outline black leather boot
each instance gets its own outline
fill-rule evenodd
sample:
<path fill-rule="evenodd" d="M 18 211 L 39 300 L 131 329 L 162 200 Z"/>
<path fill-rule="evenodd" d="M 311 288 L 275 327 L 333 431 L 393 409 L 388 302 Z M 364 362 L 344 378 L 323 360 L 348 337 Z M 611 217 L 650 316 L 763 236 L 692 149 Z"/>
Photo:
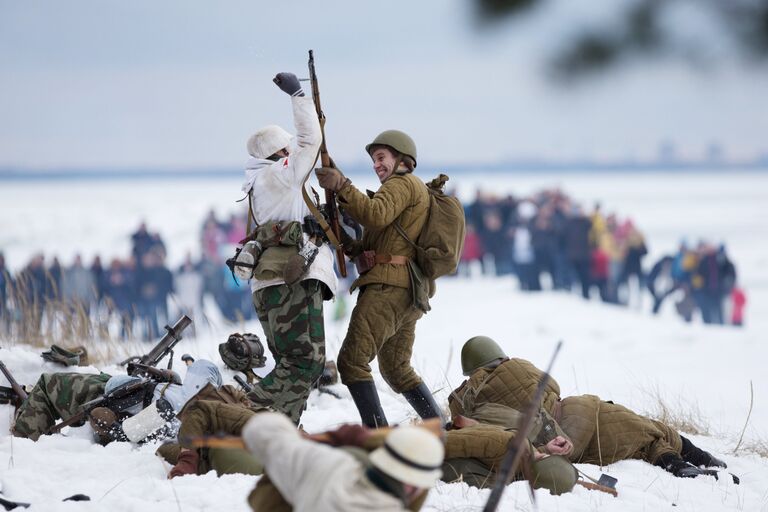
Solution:
<path fill-rule="evenodd" d="M 709 453 L 697 447 L 688 439 L 680 435 L 682 442 L 682 447 L 681 456 L 683 460 L 696 466 L 715 467 L 727 468 L 727 464 L 723 461 L 715 457 Z"/>
<path fill-rule="evenodd" d="M 423 382 L 416 387 L 410 390 L 401 393 L 422 419 L 433 418 L 437 417 L 443 419 L 442 414 L 426 384 Z"/>
<path fill-rule="evenodd" d="M 388 423 L 381 406 L 377 390 L 373 381 L 362 381 L 351 384 L 347 386 L 352 396 L 354 402 L 359 412 L 363 424 L 370 428 L 376 428 L 388 426 Z"/>

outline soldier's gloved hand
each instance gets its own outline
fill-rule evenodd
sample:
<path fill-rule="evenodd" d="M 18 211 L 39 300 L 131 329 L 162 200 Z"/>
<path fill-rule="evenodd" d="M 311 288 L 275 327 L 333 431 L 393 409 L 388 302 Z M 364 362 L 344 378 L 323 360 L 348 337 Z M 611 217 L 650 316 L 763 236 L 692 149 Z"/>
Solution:
<path fill-rule="evenodd" d="M 316 169 L 315 172 L 318 178 L 319 183 L 322 188 L 336 192 L 340 191 L 344 186 L 352 182 L 342 174 L 337 168 L 331 167 L 322 167 Z"/>
<path fill-rule="evenodd" d="M 343 425 L 337 429 L 327 433 L 327 434 L 330 439 L 330 445 L 335 446 L 354 446 L 363 448 L 367 440 L 370 436 L 370 431 L 365 426 L 354 424 L 349 424 L 347 425 Z"/>
<path fill-rule="evenodd" d="M 175 466 L 171 470 L 169 474 L 169 479 L 190 474 L 196 474 L 197 472 L 199 460 L 199 456 L 196 450 L 183 449 L 179 455 Z"/>
<path fill-rule="evenodd" d="M 292 96 L 305 96 L 299 81 L 295 74 L 287 72 L 281 72 L 274 77 L 273 82 L 284 92 Z"/>

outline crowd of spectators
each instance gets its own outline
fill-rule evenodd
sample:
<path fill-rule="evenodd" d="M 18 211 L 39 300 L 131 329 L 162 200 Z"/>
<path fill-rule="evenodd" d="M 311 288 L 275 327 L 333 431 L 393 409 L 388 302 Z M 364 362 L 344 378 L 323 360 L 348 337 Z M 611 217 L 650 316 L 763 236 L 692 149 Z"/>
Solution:
<path fill-rule="evenodd" d="M 746 296 L 737 284 L 736 270 L 724 247 L 701 242 L 694 248 L 682 242 L 677 253 L 660 258 L 647 272 L 643 261 L 648 251 L 644 237 L 631 218 L 620 219 L 615 213 L 604 214 L 599 203 L 588 213 L 562 191 L 552 188 L 521 199 L 508 195 L 502 199 L 478 190 L 475 199 L 466 206 L 466 240 L 457 275 L 515 275 L 522 291 L 536 292 L 545 289 L 568 291 L 575 290 L 586 299 L 595 298 L 616 305 L 638 304 L 647 289 L 653 302 L 652 313 L 658 313 L 663 303 L 672 296 L 677 313 L 689 323 L 698 311 L 704 323 L 742 325 Z M 183 263 L 173 272 L 166 265 L 166 246 L 159 234 L 150 232 L 143 221 L 131 237 L 132 251 L 125 259 L 113 258 L 105 269 L 98 254 L 87 267 L 77 254 L 69 267 L 63 267 L 55 255 L 47 266 L 43 254 L 35 254 L 24 268 L 15 275 L 8 270 L 0 252 L 0 332 L 7 331 L 23 319 L 25 329 L 40 332 L 42 321 L 52 322 L 58 314 L 71 314 L 118 324 L 118 337 L 154 340 L 161 334 L 160 326 L 173 321 L 168 314 L 186 313 L 198 323 L 207 320 L 203 312 L 203 298 L 208 294 L 226 319 L 233 321 L 254 318 L 248 283 L 238 283 L 224 263 L 246 232 L 245 217 L 232 214 L 224 221 L 211 209 L 200 227 L 200 258 L 195 262 L 188 251 Z"/>
<path fill-rule="evenodd" d="M 676 311 L 689 322 L 697 309 L 705 323 L 729 323 L 742 324 L 745 299 L 743 290 L 736 286 L 735 267 L 728 257 L 724 245 L 717 248 L 703 241 L 694 250 L 683 246 L 685 265 L 681 254 L 668 257 L 663 261 L 678 261 L 674 266 L 655 265 L 650 272 L 645 271 L 643 261 L 648 252 L 644 235 L 631 218 L 621 218 L 615 213 L 604 213 L 599 203 L 586 213 L 580 205 L 558 189 L 546 189 L 526 198 L 500 197 L 478 190 L 473 201 L 465 205 L 467 234 L 459 268 L 459 275 L 516 275 L 521 290 L 535 292 L 547 288 L 568 291 L 575 287 L 585 299 L 596 297 L 604 302 L 619 305 L 639 304 L 645 291 L 649 291 L 654 302 L 653 311 L 657 314 L 664 298 L 676 293 Z M 733 314 L 727 322 L 723 312 L 723 304 L 728 305 Z"/>

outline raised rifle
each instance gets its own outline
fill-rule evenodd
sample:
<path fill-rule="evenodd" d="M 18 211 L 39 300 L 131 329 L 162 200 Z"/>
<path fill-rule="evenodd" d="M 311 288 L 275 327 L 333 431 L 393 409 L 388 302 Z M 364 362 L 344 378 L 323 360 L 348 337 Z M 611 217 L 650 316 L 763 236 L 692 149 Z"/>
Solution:
<path fill-rule="evenodd" d="M 544 391 L 549 380 L 551 370 L 562 345 L 562 341 L 559 341 L 546 370 L 541 377 L 535 392 L 524 413 L 518 425 L 518 429 L 515 438 L 511 443 L 499 469 L 492 491 L 484 507 L 482 512 L 495 512 L 506 486 L 515 473 L 524 453 L 523 446 L 533 425 L 533 420 L 539 410 Z"/>
<path fill-rule="evenodd" d="M 25 400 L 27 399 L 28 395 L 24 389 L 13 377 L 11 373 L 6 366 L 1 360 L 0 362 L 0 370 L 6 378 L 10 385 L 13 392 L 17 398 L 16 400 L 11 400 L 9 396 L 9 401 L 13 401 L 19 405 Z"/>
<path fill-rule="evenodd" d="M 78 412 L 74 415 L 64 420 L 48 429 L 47 434 L 57 433 L 63 428 L 72 425 L 84 422 L 90 412 L 97 407 L 107 407 L 114 410 L 121 410 L 121 407 L 115 407 L 119 400 L 132 394 L 133 393 L 145 388 L 150 382 L 143 378 L 119 387 L 110 393 L 97 398 L 83 404 Z"/>
<path fill-rule="evenodd" d="M 315 213 L 311 200 L 305 195 L 305 201 L 313 212 L 331 244 L 335 246 L 337 264 L 339 272 L 342 277 L 347 277 L 346 263 L 343 245 L 341 241 L 341 227 L 339 219 L 339 211 L 336 202 L 336 192 L 325 189 L 325 215 L 327 221 Z M 321 131 L 322 139 L 319 152 L 319 156 L 323 167 L 332 167 L 333 163 L 328 153 L 324 128 L 326 119 L 321 106 L 318 82 L 314 63 L 313 50 L 309 50 L 309 57 L 308 64 L 313 100 L 318 117 Z"/>
<path fill-rule="evenodd" d="M 133 356 L 121 362 L 120 365 L 128 365 L 127 372 L 129 375 L 142 374 L 147 367 L 155 367 L 165 356 L 170 354 L 168 365 L 168 369 L 172 369 L 173 357 L 173 348 L 182 340 L 182 332 L 193 322 L 188 316 L 183 315 L 172 327 L 165 325 L 166 333 L 152 350 L 148 354 L 141 356 Z"/>

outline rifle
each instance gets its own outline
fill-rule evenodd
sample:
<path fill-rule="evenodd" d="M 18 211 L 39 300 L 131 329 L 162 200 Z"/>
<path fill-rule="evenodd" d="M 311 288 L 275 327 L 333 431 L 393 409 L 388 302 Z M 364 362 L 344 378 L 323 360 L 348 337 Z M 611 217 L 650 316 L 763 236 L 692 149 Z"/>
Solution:
<path fill-rule="evenodd" d="M 82 405 L 78 413 L 49 428 L 46 434 L 58 433 L 62 428 L 79 423 L 84 421 L 89 413 L 94 409 L 98 407 L 104 407 L 118 409 L 122 409 L 119 407 L 114 407 L 118 400 L 144 388 L 150 381 L 143 378 L 119 387 L 108 394 L 92 400 Z"/>
<path fill-rule="evenodd" d="M 173 357 L 173 348 L 182 338 L 181 334 L 193 321 L 187 316 L 183 314 L 173 327 L 165 325 L 166 333 L 152 350 L 148 354 L 141 356 L 133 356 L 121 362 L 120 366 L 128 364 L 127 373 L 131 375 L 142 373 L 142 366 L 155 367 L 166 355 L 170 354 L 168 365 L 168 369 L 172 369 Z"/>
<path fill-rule="evenodd" d="M 347 277 L 346 264 L 343 245 L 341 241 L 341 227 L 339 221 L 339 211 L 336 202 L 336 192 L 325 189 L 325 212 L 328 222 L 321 218 L 323 216 L 317 217 L 319 222 L 329 240 L 335 247 L 337 264 L 341 277 Z M 322 138 L 319 153 L 322 167 L 332 167 L 333 165 L 327 149 L 324 129 L 326 118 L 322 110 L 317 76 L 314 64 L 313 50 L 309 50 L 309 57 L 308 64 L 314 105 L 318 116 Z M 312 204 L 310 199 L 307 204 Z"/>
<path fill-rule="evenodd" d="M 236 436 L 216 434 L 217 435 L 207 435 L 187 437 L 179 440 L 183 445 L 192 448 L 213 448 L 236 449 L 247 449 L 241 436 Z M 369 437 L 365 440 L 363 448 L 367 450 L 373 450 L 382 446 L 386 437 L 395 427 L 384 427 L 376 429 L 371 429 Z M 441 419 L 437 418 L 432 418 L 421 421 L 417 425 L 429 431 L 440 438 L 444 438 L 444 432 Z M 332 439 L 328 432 L 321 432 L 323 433 L 311 434 L 303 433 L 302 436 L 306 439 L 320 443 L 326 444 L 330 444 Z"/>
<path fill-rule="evenodd" d="M 533 425 L 533 419 L 540 407 L 541 400 L 549 378 L 552 367 L 562 345 L 562 341 L 559 341 L 546 370 L 541 377 L 533 397 L 526 407 L 525 413 L 519 422 L 517 434 L 510 445 L 502 463 L 490 495 L 484 507 L 482 512 L 495 512 L 507 484 L 515 472 L 523 454 L 522 446 L 525 441 Z"/>
<path fill-rule="evenodd" d="M 28 395 L 24 389 L 13 377 L 11 373 L 2 361 L 0 361 L 0 370 L 4 375 L 8 381 L 14 394 L 18 397 L 18 404 L 20 405 L 23 401 L 27 399 Z"/>

